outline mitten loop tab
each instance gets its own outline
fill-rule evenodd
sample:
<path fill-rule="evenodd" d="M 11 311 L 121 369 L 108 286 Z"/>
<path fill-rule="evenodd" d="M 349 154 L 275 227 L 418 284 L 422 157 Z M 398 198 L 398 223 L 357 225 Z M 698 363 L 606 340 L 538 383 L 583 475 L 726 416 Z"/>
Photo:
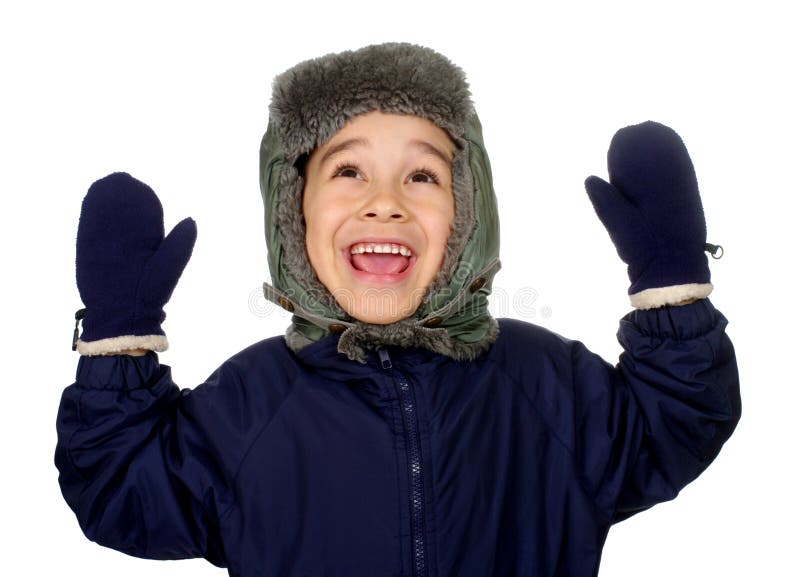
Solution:
<path fill-rule="evenodd" d="M 709 243 L 704 244 L 704 250 L 710 253 L 712 257 L 716 260 L 718 260 L 722 258 L 724 254 L 724 250 L 722 246 Z"/>
<path fill-rule="evenodd" d="M 77 343 L 79 335 L 79 331 L 78 327 L 80 320 L 84 318 L 86 313 L 86 308 L 82 308 L 77 310 L 75 314 L 75 326 L 73 334 L 72 345 L 72 349 L 73 351 L 77 350 Z"/>

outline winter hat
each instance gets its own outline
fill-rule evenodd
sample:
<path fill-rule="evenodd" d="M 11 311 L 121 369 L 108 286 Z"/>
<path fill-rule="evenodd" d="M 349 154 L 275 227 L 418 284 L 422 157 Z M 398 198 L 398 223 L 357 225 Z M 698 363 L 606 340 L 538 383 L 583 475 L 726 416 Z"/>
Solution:
<path fill-rule="evenodd" d="M 260 186 L 265 206 L 265 227 L 272 284 L 264 283 L 264 296 L 294 313 L 285 341 L 294 351 L 331 334 L 339 334 L 338 351 L 363 362 L 365 350 L 381 345 L 418 346 L 461 360 L 474 359 L 495 340 L 499 327 L 486 308 L 493 277 L 499 268 L 499 235 L 496 202 L 480 126 L 463 71 L 445 57 L 429 48 L 403 43 L 386 43 L 324 56 L 300 63 L 274 78 L 268 128 L 261 144 Z M 302 211 L 303 164 L 312 151 L 328 141 L 352 117 L 376 110 L 387 113 L 415 115 L 430 120 L 449 134 L 456 146 L 452 167 L 455 216 L 441 268 L 425 292 L 420 306 L 411 316 L 387 325 L 369 324 L 353 318 L 342 309 L 311 268 L 305 248 L 305 224 Z"/>

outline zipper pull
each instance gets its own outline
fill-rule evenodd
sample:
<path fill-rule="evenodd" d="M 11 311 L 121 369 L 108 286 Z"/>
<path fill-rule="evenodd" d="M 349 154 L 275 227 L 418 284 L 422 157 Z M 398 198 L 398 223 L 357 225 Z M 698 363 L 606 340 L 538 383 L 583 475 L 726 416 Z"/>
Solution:
<path fill-rule="evenodd" d="M 724 253 L 724 250 L 722 246 L 709 243 L 704 244 L 704 250 L 710 253 L 712 257 L 716 260 L 721 259 Z"/>
<path fill-rule="evenodd" d="M 382 347 L 377 349 L 381 364 L 383 369 L 392 369 L 392 364 L 388 352 Z"/>
<path fill-rule="evenodd" d="M 72 349 L 74 352 L 77 348 L 77 344 L 79 333 L 78 325 L 80 320 L 85 317 L 86 310 L 87 309 L 83 308 L 76 311 L 75 316 L 75 326 L 73 334 L 72 345 Z"/>

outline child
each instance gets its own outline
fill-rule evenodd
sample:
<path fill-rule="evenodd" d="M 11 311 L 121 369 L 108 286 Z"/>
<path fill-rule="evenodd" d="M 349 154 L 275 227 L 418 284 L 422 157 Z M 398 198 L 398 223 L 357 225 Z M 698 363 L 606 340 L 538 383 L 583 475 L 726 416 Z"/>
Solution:
<path fill-rule="evenodd" d="M 261 180 L 272 286 L 265 284 L 265 295 L 294 313 L 287 335 L 258 342 L 225 362 L 200 387 L 180 391 L 154 352 L 166 349 L 162 310 L 191 254 L 196 232 L 188 218 L 164 238 L 160 203 L 149 187 L 119 172 L 93 184 L 84 200 L 78 233 L 77 278 L 85 310 L 76 383 L 65 390 L 59 413 L 57 459 L 62 490 L 88 538 L 132 555 L 159 559 L 202 557 L 238 576 L 300 577 L 481 576 L 596 576 L 602 547 L 611 524 L 674 496 L 709 465 L 735 427 L 740 414 L 737 369 L 724 317 L 711 306 L 704 219 L 692 163 L 678 135 L 652 121 L 618 131 L 609 150 L 610 183 L 591 176 L 586 190 L 630 271 L 633 311 L 622 319 L 618 336 L 625 350 L 615 368 L 576 343 L 524 322 L 490 317 L 486 303 L 499 262 L 498 220 L 488 160 L 463 72 L 433 50 L 406 44 L 383 44 L 303 62 L 275 79 L 269 125 L 261 147 Z"/>

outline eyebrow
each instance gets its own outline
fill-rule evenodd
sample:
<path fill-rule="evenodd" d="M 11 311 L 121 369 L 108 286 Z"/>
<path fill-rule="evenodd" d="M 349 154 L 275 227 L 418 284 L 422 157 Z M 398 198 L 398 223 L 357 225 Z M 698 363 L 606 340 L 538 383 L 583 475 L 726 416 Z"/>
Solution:
<path fill-rule="evenodd" d="M 413 145 L 417 148 L 428 154 L 436 156 L 449 166 L 452 164 L 452 156 L 447 155 L 438 148 L 428 142 L 420 140 L 412 140 L 411 143 Z"/>
<path fill-rule="evenodd" d="M 343 141 L 331 147 L 325 152 L 320 160 L 319 166 L 324 165 L 329 158 L 341 152 L 352 149 L 357 146 L 365 147 L 370 145 L 364 138 L 352 138 Z"/>
<path fill-rule="evenodd" d="M 365 147 L 371 146 L 368 141 L 362 138 L 350 138 L 330 147 L 323 155 L 320 161 L 320 166 L 324 165 L 331 157 L 344 151 L 349 150 L 358 146 Z M 435 156 L 449 166 L 452 162 L 452 158 L 433 145 L 426 141 L 415 139 L 409 142 L 414 147 L 427 154 Z"/>

